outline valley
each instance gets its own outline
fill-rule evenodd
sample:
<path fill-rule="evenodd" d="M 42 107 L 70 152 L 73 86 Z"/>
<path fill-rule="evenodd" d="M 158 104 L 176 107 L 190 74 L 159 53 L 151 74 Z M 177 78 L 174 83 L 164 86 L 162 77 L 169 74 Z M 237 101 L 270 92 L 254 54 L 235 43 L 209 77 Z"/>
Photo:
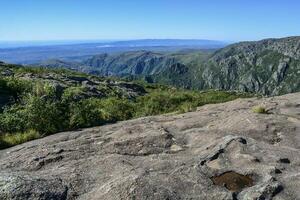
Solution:
<path fill-rule="evenodd" d="M 187 89 L 201 90 L 206 89 L 233 90 L 244 92 L 258 93 L 264 95 L 277 95 L 300 91 L 300 59 L 299 55 L 300 47 L 300 37 L 290 37 L 279 39 L 267 39 L 255 42 L 243 42 L 227 46 L 218 50 L 196 50 L 169 52 L 137 51 L 109 54 L 101 54 L 84 59 L 80 61 L 71 62 L 58 60 L 47 60 L 37 64 L 51 68 L 64 67 L 97 75 L 127 78 L 129 80 L 143 80 L 150 83 L 157 83 L 166 84 Z"/>

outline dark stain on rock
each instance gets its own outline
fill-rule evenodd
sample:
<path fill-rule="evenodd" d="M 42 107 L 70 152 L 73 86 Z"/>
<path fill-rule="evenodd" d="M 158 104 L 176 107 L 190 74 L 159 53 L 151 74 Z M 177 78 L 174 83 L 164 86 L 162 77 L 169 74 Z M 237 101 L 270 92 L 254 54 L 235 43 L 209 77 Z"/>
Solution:
<path fill-rule="evenodd" d="M 277 174 L 281 174 L 283 172 L 279 169 L 277 168 L 276 167 L 274 171 L 276 175 Z"/>
<path fill-rule="evenodd" d="M 278 185 L 280 186 L 276 187 L 272 194 L 272 198 L 273 197 L 279 193 L 284 189 L 282 185 Z"/>
<path fill-rule="evenodd" d="M 243 144 L 247 144 L 247 140 L 243 138 L 241 138 L 240 137 L 239 142 Z"/>
<path fill-rule="evenodd" d="M 229 171 L 217 176 L 215 176 L 211 178 L 214 184 L 217 185 L 225 187 L 229 190 L 233 192 L 237 192 L 247 187 L 250 187 L 254 185 L 254 182 L 250 175 L 242 175 L 232 171 Z"/>
<path fill-rule="evenodd" d="M 210 161 L 212 161 L 216 159 L 218 159 L 220 154 L 224 153 L 224 149 L 220 149 L 217 153 L 210 158 Z"/>
<path fill-rule="evenodd" d="M 290 160 L 287 158 L 280 158 L 279 161 L 280 163 L 289 164 L 290 164 Z"/>

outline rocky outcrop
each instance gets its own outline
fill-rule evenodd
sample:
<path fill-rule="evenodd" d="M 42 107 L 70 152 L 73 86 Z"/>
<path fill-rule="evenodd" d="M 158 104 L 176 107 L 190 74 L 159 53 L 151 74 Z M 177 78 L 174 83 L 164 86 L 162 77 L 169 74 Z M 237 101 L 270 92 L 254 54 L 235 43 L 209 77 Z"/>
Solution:
<path fill-rule="evenodd" d="M 239 99 L 231 102 L 200 107 L 197 111 L 178 115 L 167 115 L 143 118 L 77 131 L 60 133 L 0 151 L 0 199 L 133 199 L 209 199 L 238 200 L 259 199 L 290 200 L 300 199 L 300 176 L 299 172 L 300 158 L 300 92 L 283 96 L 264 99 L 253 98 L 249 99 Z M 265 107 L 268 114 L 252 113 L 251 108 L 258 105 Z"/>
<path fill-rule="evenodd" d="M 0 79 L 10 78 L 14 78 L 18 80 L 26 80 L 30 82 L 39 82 L 48 83 L 55 91 L 58 96 L 62 95 L 63 91 L 67 90 L 71 93 L 72 92 L 77 94 L 73 96 L 78 100 L 94 97 L 99 98 L 103 97 L 107 97 L 113 94 L 120 97 L 125 97 L 132 98 L 146 94 L 145 88 L 141 85 L 124 81 L 105 78 L 95 76 L 91 76 L 84 74 L 76 73 L 72 71 L 59 71 L 43 69 L 40 69 L 40 71 L 32 69 L 32 71 L 28 70 L 24 67 L 24 70 L 20 70 L 18 71 L 14 65 L 4 64 L 0 65 Z M 0 108 L 8 102 L 10 96 L 5 93 L 4 89 L 1 90 L 1 81 L 0 83 Z"/>

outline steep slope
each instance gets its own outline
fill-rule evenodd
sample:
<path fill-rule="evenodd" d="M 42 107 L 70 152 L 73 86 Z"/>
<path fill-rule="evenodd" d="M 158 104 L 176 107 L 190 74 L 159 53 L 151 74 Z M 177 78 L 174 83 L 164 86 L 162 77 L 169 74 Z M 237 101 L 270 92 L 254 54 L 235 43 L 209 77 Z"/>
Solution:
<path fill-rule="evenodd" d="M 54 59 L 44 61 L 36 64 L 37 65 L 52 68 L 57 68 L 62 67 L 72 69 L 76 69 L 83 72 L 100 75 L 109 76 L 127 77 L 130 76 L 147 76 L 156 74 L 160 74 L 164 71 L 168 71 L 169 68 L 176 68 L 176 65 L 182 65 L 203 61 L 208 58 L 208 56 L 215 50 L 200 50 L 186 49 L 181 51 L 171 52 L 161 52 L 143 51 L 132 51 L 119 53 L 109 54 L 106 53 L 93 56 L 87 59 L 83 58 L 79 61 L 62 60 Z"/>
<path fill-rule="evenodd" d="M 300 91 L 300 36 L 280 39 L 269 39 L 256 42 L 245 42 L 234 44 L 219 50 L 212 54 L 209 58 L 196 61 L 195 60 L 185 64 L 188 69 L 183 72 L 179 73 L 171 68 L 167 68 L 161 74 L 155 74 L 153 78 L 154 82 L 160 82 L 180 86 L 185 88 L 204 89 L 212 88 L 226 90 L 235 90 L 259 93 L 266 95 L 276 95 Z"/>
<path fill-rule="evenodd" d="M 291 37 L 289 38 L 264 40 L 257 42 L 245 42 L 232 45 L 218 51 L 211 57 L 205 65 L 205 69 L 202 76 L 209 88 L 216 88 L 230 90 L 232 89 L 246 91 L 257 92 L 265 94 L 275 95 L 298 91 L 300 90 L 300 37 Z"/>
<path fill-rule="evenodd" d="M 30 142 L 8 149 L 0 151 L 0 199 L 8 200 L 27 199 L 101 199 L 105 200 L 132 199 L 195 199 L 238 200 L 260 199 L 289 200 L 300 199 L 299 189 L 300 185 L 299 166 L 300 160 L 300 114 L 299 105 L 300 93 L 264 99 L 240 99 L 227 103 L 203 106 L 196 111 L 180 115 L 170 115 L 142 118 L 110 125 L 72 132 L 65 132 Z M 257 105 L 265 106 L 269 114 L 252 113 L 251 108 Z"/>
<path fill-rule="evenodd" d="M 113 55 L 103 54 L 93 57 L 83 62 L 84 65 L 89 66 L 95 69 L 100 74 L 108 76 L 115 76 L 138 75 L 149 75 L 161 72 L 164 69 L 175 64 L 177 59 L 174 57 L 168 56 L 165 54 L 146 51 L 139 51 L 135 52 L 127 52 Z"/>

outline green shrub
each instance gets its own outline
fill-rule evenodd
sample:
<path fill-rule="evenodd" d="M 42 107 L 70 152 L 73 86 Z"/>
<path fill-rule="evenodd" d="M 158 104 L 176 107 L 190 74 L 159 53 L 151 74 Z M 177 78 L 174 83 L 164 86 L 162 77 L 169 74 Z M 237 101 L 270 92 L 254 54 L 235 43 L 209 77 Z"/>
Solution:
<path fill-rule="evenodd" d="M 82 87 L 69 87 L 65 89 L 62 95 L 62 100 L 66 102 L 73 101 L 79 99 L 80 99 L 80 98 L 84 93 L 84 88 Z"/>
<path fill-rule="evenodd" d="M 57 102 L 41 98 L 34 96 L 29 96 L 26 103 L 25 110 L 26 114 L 25 119 L 27 120 L 26 127 L 27 129 L 31 128 L 36 130 L 41 133 L 46 134 L 50 134 L 63 130 L 63 129 L 65 125 L 65 107 L 59 102 Z"/>
<path fill-rule="evenodd" d="M 256 106 L 252 108 L 252 112 L 262 114 L 266 114 L 267 112 L 265 108 L 261 106 Z"/>
<path fill-rule="evenodd" d="M 178 109 L 178 113 L 183 113 L 195 111 L 197 107 L 195 104 L 195 103 L 190 102 L 186 102 L 182 104 L 181 105 Z"/>
<path fill-rule="evenodd" d="M 38 97 L 46 96 L 50 97 L 54 97 L 56 96 L 56 92 L 54 86 L 49 83 L 45 82 L 46 83 L 39 81 L 35 83 L 33 89 L 32 94 Z"/>
<path fill-rule="evenodd" d="M 109 122 L 113 122 L 125 120 L 130 119 L 133 117 L 135 112 L 134 105 L 127 100 L 128 99 L 109 98 L 108 99 L 104 99 L 101 103 L 101 108 L 102 114 L 104 121 Z"/>
<path fill-rule="evenodd" d="M 170 90 L 172 91 L 165 91 L 153 92 L 149 94 L 142 97 L 138 98 L 138 107 L 137 116 L 141 116 L 154 115 L 165 113 L 178 111 L 182 112 L 184 110 L 194 110 L 191 108 L 198 106 L 197 97 L 193 92 L 177 91 L 178 92 L 174 91 Z"/>
<path fill-rule="evenodd" d="M 69 126 L 71 129 L 83 127 L 87 127 L 99 125 L 103 124 L 104 122 L 101 109 L 101 100 L 99 99 L 91 98 L 89 99 L 85 99 L 78 102 L 75 102 L 71 103 L 70 107 L 69 120 Z"/>
<path fill-rule="evenodd" d="M 0 130 L 4 132 L 10 132 L 8 133 L 19 132 L 24 131 L 26 126 L 26 118 L 25 120 L 26 113 L 23 106 L 18 104 L 15 104 L 10 107 L 6 107 L 3 112 L 3 113 L 0 114 Z"/>
<path fill-rule="evenodd" d="M 82 127 L 86 127 L 95 126 L 118 121 L 130 119 L 134 116 L 134 107 L 132 103 L 125 99 L 112 98 L 102 99 L 91 98 L 87 99 L 72 103 L 70 109 L 70 128 L 72 129 Z"/>
<path fill-rule="evenodd" d="M 9 78 L 2 78 L 0 82 L 0 89 L 3 90 L 4 90 L 11 94 L 16 98 L 18 98 L 20 95 L 30 91 L 32 87 L 32 82 L 25 80 L 20 79 L 12 77 L 7 77 Z"/>
<path fill-rule="evenodd" d="M 33 129 L 39 132 L 47 135 L 48 134 L 54 133 L 64 129 L 65 123 L 65 107 L 58 102 L 53 102 L 49 100 L 35 96 L 30 95 L 24 99 L 23 104 L 16 104 L 10 107 L 4 109 L 4 112 L 0 116 L 0 127 L 2 131 L 10 133 L 17 132 L 22 132 L 28 129 Z"/>
<path fill-rule="evenodd" d="M 7 88 L 7 84 L 5 83 L 7 83 L 4 79 L 0 78 L 0 90 L 5 90 Z"/>

